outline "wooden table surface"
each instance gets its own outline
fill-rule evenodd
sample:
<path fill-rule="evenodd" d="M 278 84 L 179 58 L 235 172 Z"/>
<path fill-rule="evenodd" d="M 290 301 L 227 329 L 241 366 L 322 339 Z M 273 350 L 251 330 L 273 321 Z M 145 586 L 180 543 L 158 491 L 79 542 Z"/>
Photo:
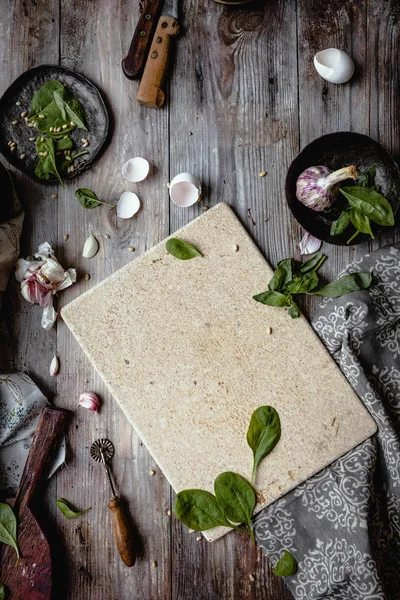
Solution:
<path fill-rule="evenodd" d="M 44 239 L 52 243 L 63 266 L 77 268 L 80 281 L 60 295 L 60 307 L 201 213 L 203 207 L 223 201 L 232 206 L 272 265 L 288 256 L 298 256 L 299 227 L 290 214 L 284 198 L 284 179 L 289 164 L 303 146 L 323 133 L 347 130 L 367 134 L 380 141 L 398 160 L 400 152 L 399 49 L 400 4 L 395 0 L 332 0 L 271 0 L 250 5 L 246 10 L 230 9 L 208 0 L 184 0 L 182 29 L 165 107 L 161 110 L 146 109 L 135 102 L 138 83 L 125 79 L 119 63 L 127 51 L 140 9 L 139 2 L 99 0 L 0 1 L 0 94 L 25 70 L 43 63 L 61 64 L 87 76 L 103 91 L 114 121 L 111 143 L 94 168 L 63 188 L 41 185 L 12 170 L 26 213 L 21 255 L 32 254 Z M 55 404 L 76 411 L 69 432 L 70 455 L 67 466 L 49 483 L 44 506 L 49 515 L 57 563 L 55 598 L 81 600 L 221 600 L 236 599 L 290 600 L 291 596 L 281 579 L 275 578 L 263 554 L 234 532 L 214 544 L 198 541 L 168 513 L 175 495 L 63 323 L 48 333 L 40 327 L 41 309 L 24 302 L 15 283 L 10 284 L 8 320 L 13 323 L 13 348 L 17 368 L 25 369 Z M 116 453 L 113 466 L 118 488 L 126 498 L 143 543 L 142 556 L 133 570 L 125 567 L 119 559 L 112 536 L 108 486 L 102 469 L 88 458 L 90 442 L 103 435 L 115 443 Z M 143 207 L 135 219 L 121 222 L 105 207 L 85 211 L 73 197 L 76 187 L 92 188 L 103 200 L 115 202 L 122 188 L 121 164 L 136 155 L 147 157 L 154 169 L 146 181 L 129 187 L 141 197 Z M 311 61 L 315 52 L 327 47 L 338 47 L 351 53 L 358 67 L 351 84 L 332 86 L 318 76 Z M 190 171 L 202 178 L 204 202 L 189 209 L 179 209 L 170 203 L 166 184 L 177 172 Z M 400 238 L 393 228 L 372 243 L 350 248 L 324 245 L 328 258 L 322 273 L 330 278 L 355 257 Z M 55 508 L 55 499 L 61 496 L 92 510 L 80 520 L 67 521 Z M 83 390 L 96 391 L 103 401 L 99 415 L 77 408 L 78 396 Z M 83 242 L 92 233 L 101 241 L 101 251 L 90 262 L 81 257 Z M 49 363 L 56 350 L 62 367 L 56 379 L 48 376 Z M 307 318 L 313 314 L 314 300 L 302 306 Z M 89 282 L 81 278 L 86 271 L 92 276 Z M 263 169 L 269 173 L 264 179 L 257 176 Z M 57 201 L 49 196 L 58 191 Z"/>

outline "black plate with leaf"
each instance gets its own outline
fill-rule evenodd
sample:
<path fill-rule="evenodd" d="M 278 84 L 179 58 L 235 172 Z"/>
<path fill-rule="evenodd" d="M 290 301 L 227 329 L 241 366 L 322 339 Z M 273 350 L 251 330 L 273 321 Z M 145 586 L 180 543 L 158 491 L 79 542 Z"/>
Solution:
<path fill-rule="evenodd" d="M 372 167 L 376 168 L 375 183 L 380 186 L 381 192 L 389 202 L 395 215 L 399 207 L 400 199 L 400 175 L 399 168 L 390 154 L 377 142 L 367 136 L 350 132 L 339 132 L 322 136 L 307 145 L 291 164 L 286 177 L 285 190 L 288 204 L 294 216 L 301 226 L 312 235 L 328 243 L 339 245 L 345 245 L 354 231 L 354 227 L 337 236 L 330 236 L 330 229 L 333 221 L 337 219 L 340 213 L 340 208 L 334 208 L 328 212 L 317 212 L 303 205 L 296 197 L 296 181 L 300 174 L 306 169 L 312 166 L 325 165 L 333 171 L 352 164 L 356 165 L 359 175 L 365 172 Z M 350 244 L 360 244 L 371 239 L 368 234 L 359 234 Z M 373 224 L 374 236 L 386 228 Z M 353 180 L 342 182 L 342 186 L 356 184 Z"/>
<path fill-rule="evenodd" d="M 37 138 L 39 134 L 36 129 L 27 127 L 20 113 L 27 111 L 28 117 L 33 96 L 45 83 L 51 80 L 56 80 L 66 85 L 69 91 L 82 105 L 86 113 L 87 126 L 88 132 L 77 128 L 69 134 L 73 140 L 78 152 L 82 149 L 82 138 L 89 140 L 88 153 L 81 156 L 74 161 L 75 171 L 62 178 L 67 179 L 74 177 L 89 168 L 104 146 L 106 142 L 109 129 L 109 118 L 107 109 L 98 89 L 84 77 L 64 67 L 49 65 L 41 65 L 24 73 L 9 87 L 0 100 L 0 151 L 11 164 L 24 173 L 42 183 L 54 183 L 54 180 L 49 182 L 37 178 L 35 174 L 38 158 L 34 142 L 29 140 L 30 136 Z M 12 153 L 8 145 L 8 141 L 15 141 L 18 149 Z M 18 158 L 22 154 L 26 154 L 24 159 Z M 17 125 L 12 125 L 12 121 L 17 121 Z"/>

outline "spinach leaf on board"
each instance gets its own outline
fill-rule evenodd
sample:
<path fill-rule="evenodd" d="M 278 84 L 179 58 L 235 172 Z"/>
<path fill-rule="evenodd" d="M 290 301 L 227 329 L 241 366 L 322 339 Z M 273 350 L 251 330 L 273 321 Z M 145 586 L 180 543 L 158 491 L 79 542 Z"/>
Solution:
<path fill-rule="evenodd" d="M 46 153 L 44 157 L 39 156 L 39 162 L 35 170 L 36 176 L 42 179 L 49 180 L 56 177 L 64 188 L 63 182 L 57 168 L 55 154 L 53 139 L 46 137 L 41 142 L 41 137 L 36 138 L 36 148 L 38 153 Z"/>
<path fill-rule="evenodd" d="M 342 233 L 349 227 L 350 223 L 350 215 L 348 210 L 344 210 L 336 221 L 332 222 L 330 233 L 331 236 L 339 235 Z"/>
<path fill-rule="evenodd" d="M 71 508 L 66 500 L 62 498 L 60 498 L 56 500 L 56 504 L 62 513 L 67 519 L 71 519 L 76 518 L 82 515 L 91 509 L 91 507 L 88 508 L 84 510 L 80 511 L 77 512 L 72 509 Z"/>
<path fill-rule="evenodd" d="M 279 441 L 281 434 L 281 425 L 279 416 L 276 410 L 271 406 L 261 406 L 253 412 L 247 433 L 247 440 L 248 444 L 252 450 L 254 459 L 251 482 L 254 481 L 256 470 L 261 460 L 270 453 Z"/>
<path fill-rule="evenodd" d="M 0 600 L 6 600 L 7 596 L 7 591 L 6 587 L 2 584 L 0 584 Z"/>
<path fill-rule="evenodd" d="M 219 506 L 228 520 L 234 523 L 246 523 L 252 538 L 253 544 L 255 543 L 252 527 L 251 517 L 256 504 L 256 496 L 252 487 L 245 479 L 233 472 L 224 472 L 217 477 L 214 483 L 214 489 L 216 498 Z"/>
<path fill-rule="evenodd" d="M 202 255 L 194 246 L 177 238 L 170 238 L 166 243 L 166 248 L 167 252 L 176 258 L 183 260 L 188 260 L 197 257 L 201 257 Z"/>
<path fill-rule="evenodd" d="M 316 295 L 333 298 L 340 297 L 351 292 L 365 289 L 370 286 L 372 279 L 371 273 L 358 272 L 353 274 L 344 275 L 344 276 L 328 284 L 322 288 L 316 291 L 310 292 L 309 295 Z"/>
<path fill-rule="evenodd" d="M 283 555 L 276 564 L 273 573 L 277 576 L 285 577 L 290 576 L 296 574 L 298 568 L 296 559 L 294 557 L 289 551 L 285 550 Z"/>
<path fill-rule="evenodd" d="M 8 504 L 0 502 L 0 542 L 4 543 L 13 547 L 17 555 L 17 565 L 20 557 L 17 541 L 17 523 L 15 515 L 12 509 Z"/>
<path fill-rule="evenodd" d="M 50 80 L 43 85 L 34 95 L 31 102 L 30 113 L 30 119 L 34 118 L 36 115 L 43 114 L 43 112 L 54 99 L 54 92 L 57 91 L 60 95 L 65 94 L 65 88 L 59 81 L 55 80 Z"/>
<path fill-rule="evenodd" d="M 201 531 L 207 530 L 217 526 L 233 526 L 226 519 L 214 495 L 204 490 L 196 489 L 184 490 L 178 493 L 173 508 L 175 514 L 182 523 L 191 529 Z"/>
<path fill-rule="evenodd" d="M 96 207 L 100 205 L 104 205 L 108 206 L 113 207 L 113 205 L 98 200 L 97 195 L 91 190 L 84 188 L 80 188 L 75 191 L 75 195 L 79 202 L 84 208 L 91 209 Z"/>
<path fill-rule="evenodd" d="M 345 186 L 339 189 L 349 202 L 350 206 L 368 217 L 377 224 L 385 226 L 390 226 L 394 225 L 394 218 L 392 208 L 390 204 L 384 196 L 374 190 L 360 186 Z"/>
<path fill-rule="evenodd" d="M 290 306 L 290 298 L 283 294 L 279 292 L 269 290 L 253 297 L 253 299 L 260 303 L 272 306 Z"/>

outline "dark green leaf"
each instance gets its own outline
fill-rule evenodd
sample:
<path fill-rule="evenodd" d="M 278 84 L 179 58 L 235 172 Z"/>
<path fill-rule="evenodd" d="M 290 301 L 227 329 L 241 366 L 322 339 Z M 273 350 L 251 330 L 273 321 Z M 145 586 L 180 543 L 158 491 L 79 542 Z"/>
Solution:
<path fill-rule="evenodd" d="M 252 481 L 254 481 L 255 473 L 256 469 L 263 458 L 271 452 L 280 439 L 281 433 L 281 427 L 279 415 L 273 407 L 269 406 L 261 406 L 255 410 L 252 415 L 247 434 L 247 441 L 253 452 L 254 461 L 252 475 Z"/>
<path fill-rule="evenodd" d="M 375 182 L 376 168 L 373 166 L 359 175 L 357 181 L 357 185 L 364 187 L 366 187 L 373 188 Z M 378 187 L 380 186 L 375 186 Z"/>
<path fill-rule="evenodd" d="M 372 279 L 371 273 L 359 272 L 352 274 L 346 275 L 328 284 L 322 288 L 316 291 L 310 292 L 310 295 L 316 295 L 334 298 L 339 297 L 351 292 L 368 288 L 370 286 Z"/>
<path fill-rule="evenodd" d="M 54 143 L 52 139 L 47 137 L 44 138 L 43 143 L 40 136 L 36 140 L 36 148 L 38 153 L 47 153 L 46 157 L 39 157 L 39 162 L 35 170 L 36 177 L 48 180 L 53 178 L 57 178 L 63 187 L 63 182 L 57 168 L 55 156 Z"/>
<path fill-rule="evenodd" d="M 174 512 L 178 519 L 185 525 L 191 529 L 200 531 L 204 531 L 217 526 L 230 526 L 223 514 L 215 496 L 209 492 L 198 489 L 184 490 L 178 493 L 174 505 Z"/>
<path fill-rule="evenodd" d="M 9 545 L 13 547 L 17 555 L 17 564 L 20 556 L 17 542 L 17 523 L 16 518 L 12 509 L 8 504 L 0 502 L 0 542 Z"/>
<path fill-rule="evenodd" d="M 8 594 L 7 593 L 7 588 L 2 584 L 0 584 L 0 600 L 6 600 Z"/>
<path fill-rule="evenodd" d="M 188 260 L 193 258 L 202 256 L 201 254 L 195 247 L 188 243 L 176 238 L 170 238 L 166 243 L 166 249 L 168 253 L 177 258 L 181 260 Z"/>
<path fill-rule="evenodd" d="M 299 273 L 305 274 L 311 271 L 316 272 L 321 266 L 327 257 L 322 253 L 320 252 L 308 260 L 299 267 Z"/>
<path fill-rule="evenodd" d="M 343 194 L 348 200 L 351 207 L 356 209 L 363 214 L 369 217 L 371 220 L 380 225 L 386 226 L 390 226 L 394 225 L 394 218 L 392 209 L 390 204 L 383 195 L 369 188 L 358 186 L 346 186 L 340 189 Z"/>
<path fill-rule="evenodd" d="M 46 108 L 42 110 L 40 114 L 44 115 L 45 118 L 41 119 L 39 118 L 35 119 L 35 126 L 37 130 L 42 133 L 45 133 L 51 137 L 61 138 L 74 129 L 62 116 L 54 99 Z M 60 133 L 50 132 L 50 128 L 56 129 L 61 128 L 67 123 L 67 127 L 63 129 Z"/>
<path fill-rule="evenodd" d="M 297 561 L 289 551 L 285 550 L 283 555 L 280 559 L 276 564 L 273 572 L 276 576 L 285 577 L 290 576 L 296 574 L 297 570 Z"/>
<path fill-rule="evenodd" d="M 292 300 L 291 304 L 288 310 L 288 314 L 294 319 L 294 318 L 298 318 L 300 316 L 300 312 L 298 307 L 296 303 Z"/>
<path fill-rule="evenodd" d="M 350 212 L 350 218 L 351 222 L 357 231 L 370 235 L 373 240 L 375 238 L 371 229 L 370 221 L 369 217 L 363 214 L 357 210 L 353 208 Z"/>
<path fill-rule="evenodd" d="M 290 302 L 290 298 L 285 295 L 278 292 L 272 291 L 267 291 L 254 296 L 253 295 L 253 299 L 263 304 L 273 306 L 289 306 Z"/>
<path fill-rule="evenodd" d="M 73 146 L 73 141 L 68 135 L 64 135 L 63 137 L 55 142 L 55 151 L 62 151 L 71 149 Z"/>
<path fill-rule="evenodd" d="M 293 266 L 293 259 L 284 259 L 278 263 L 277 269 L 275 271 L 273 276 L 270 281 L 268 285 L 269 290 L 274 291 L 280 291 L 284 289 L 288 282 L 290 282 L 292 278 Z"/>
<path fill-rule="evenodd" d="M 65 94 L 65 89 L 63 85 L 59 82 L 55 80 L 50 80 L 43 85 L 34 95 L 32 99 L 30 110 L 30 118 L 31 118 L 39 114 L 43 114 L 43 112 L 54 99 L 54 92 L 57 91 L 61 95 Z"/>
<path fill-rule="evenodd" d="M 318 275 L 313 271 L 311 271 L 300 277 L 295 277 L 294 280 L 287 285 L 287 288 L 291 294 L 295 295 L 296 294 L 305 293 L 310 291 L 315 288 L 318 284 Z"/>
<path fill-rule="evenodd" d="M 75 195 L 79 202 L 84 208 L 91 209 L 103 204 L 101 201 L 99 201 L 95 193 L 88 189 L 84 188 L 80 188 L 75 191 Z"/>
<path fill-rule="evenodd" d="M 74 122 L 80 129 L 87 130 L 85 123 L 86 117 L 85 112 L 82 106 L 79 101 L 74 98 L 63 98 L 56 90 L 54 93 L 54 99 L 57 106 L 59 110 L 61 115 L 65 122 Z"/>
<path fill-rule="evenodd" d="M 56 504 L 62 513 L 67 519 L 71 519 L 76 518 L 82 515 L 91 509 L 91 507 L 88 508 L 84 510 L 80 511 L 77 512 L 72 509 L 71 508 L 66 500 L 62 498 L 60 498 L 56 500 Z"/>
<path fill-rule="evenodd" d="M 331 236 L 339 235 L 345 231 L 348 227 L 350 224 L 350 215 L 348 211 L 344 210 L 336 221 L 333 222 L 331 226 L 330 233 Z"/>
<path fill-rule="evenodd" d="M 251 525 L 251 516 L 255 507 L 256 501 L 256 495 L 251 485 L 242 477 L 232 472 L 224 472 L 217 477 L 214 483 L 214 489 L 216 498 L 219 506 L 222 510 L 226 518 L 235 523 L 247 523 Z"/>

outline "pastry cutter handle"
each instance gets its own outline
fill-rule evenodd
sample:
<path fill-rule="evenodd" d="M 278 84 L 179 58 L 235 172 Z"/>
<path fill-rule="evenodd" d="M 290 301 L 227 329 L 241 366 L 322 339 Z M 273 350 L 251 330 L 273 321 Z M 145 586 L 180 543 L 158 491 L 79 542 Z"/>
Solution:
<path fill-rule="evenodd" d="M 108 506 L 113 515 L 113 523 L 114 533 L 118 550 L 122 560 L 126 566 L 131 567 L 135 564 L 136 556 L 137 552 L 135 546 L 135 542 L 127 516 L 120 498 L 114 496 L 109 502 Z"/>

